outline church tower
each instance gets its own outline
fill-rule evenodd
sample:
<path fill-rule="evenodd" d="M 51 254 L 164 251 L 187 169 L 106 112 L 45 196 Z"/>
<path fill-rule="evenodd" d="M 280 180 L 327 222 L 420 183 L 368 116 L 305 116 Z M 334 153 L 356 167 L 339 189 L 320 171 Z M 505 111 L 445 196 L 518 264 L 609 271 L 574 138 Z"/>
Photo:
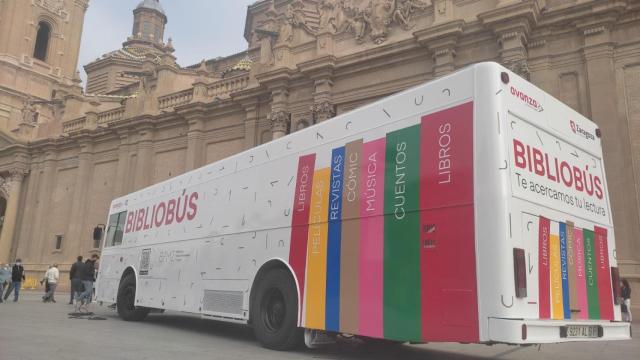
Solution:
<path fill-rule="evenodd" d="M 158 0 L 144 0 L 133 10 L 134 19 L 132 35 L 124 46 L 136 44 L 141 45 L 147 45 L 162 46 L 163 42 L 165 26 L 167 22 L 167 18 L 163 9 Z"/>
<path fill-rule="evenodd" d="M 161 5 L 159 0 L 142 0 L 133 11 L 133 24 L 132 33 L 123 44 L 122 48 L 103 55 L 98 59 L 84 66 L 87 76 L 87 94 L 112 94 L 128 86 L 139 82 L 139 78 L 135 74 L 141 72 L 145 61 L 151 61 L 159 64 L 161 57 L 174 51 L 169 38 L 168 44 L 164 44 L 164 33 L 167 17 Z"/>
<path fill-rule="evenodd" d="M 83 23 L 89 0 L 0 0 L 0 132 L 8 136 L 29 140 L 34 128 L 55 121 L 54 109 L 52 105 L 54 98 L 79 89 L 76 74 Z"/>

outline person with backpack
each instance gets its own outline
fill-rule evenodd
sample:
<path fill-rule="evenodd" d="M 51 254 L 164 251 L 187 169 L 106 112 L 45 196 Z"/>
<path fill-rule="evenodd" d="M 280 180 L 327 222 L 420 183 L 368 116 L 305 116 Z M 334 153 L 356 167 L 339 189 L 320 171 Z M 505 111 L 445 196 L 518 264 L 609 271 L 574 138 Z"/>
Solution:
<path fill-rule="evenodd" d="M 17 259 L 15 264 L 12 268 L 11 272 L 11 279 L 12 281 L 8 288 L 4 298 L 6 302 L 8 298 L 12 291 L 14 291 L 14 302 L 17 302 L 19 298 L 19 294 L 22 282 L 26 280 L 26 277 L 24 273 L 24 267 L 22 266 L 21 259 Z"/>
<path fill-rule="evenodd" d="M 91 259 L 87 259 L 82 268 L 81 277 L 82 283 L 84 290 L 79 299 L 83 305 L 90 304 L 93 296 L 93 287 L 95 280 L 95 276 L 96 262 L 100 257 L 96 254 L 92 254 Z"/>
<path fill-rule="evenodd" d="M 84 264 L 82 263 L 83 257 L 78 255 L 76 263 L 72 264 L 69 274 L 69 277 L 71 285 L 70 294 L 70 298 L 69 305 L 73 305 L 74 298 L 79 299 L 83 287 L 82 284 L 82 276 Z"/>

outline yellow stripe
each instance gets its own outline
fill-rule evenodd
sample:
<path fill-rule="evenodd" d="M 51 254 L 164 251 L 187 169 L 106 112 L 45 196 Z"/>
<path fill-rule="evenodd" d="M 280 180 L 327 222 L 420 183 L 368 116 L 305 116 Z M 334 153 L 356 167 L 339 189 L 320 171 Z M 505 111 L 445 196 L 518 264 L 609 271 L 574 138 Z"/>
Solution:
<path fill-rule="evenodd" d="M 551 289 L 552 319 L 560 320 L 564 319 L 563 298 L 563 294 L 561 272 L 560 245 L 560 241 L 559 236 L 555 234 L 550 234 L 550 269 Z"/>
<path fill-rule="evenodd" d="M 327 218 L 328 214 L 328 196 L 329 190 L 330 168 L 325 168 L 315 171 L 313 179 L 311 206 L 310 211 L 307 253 L 306 310 L 305 327 L 315 329 L 325 330 L 326 273 L 327 244 L 328 230 Z"/>

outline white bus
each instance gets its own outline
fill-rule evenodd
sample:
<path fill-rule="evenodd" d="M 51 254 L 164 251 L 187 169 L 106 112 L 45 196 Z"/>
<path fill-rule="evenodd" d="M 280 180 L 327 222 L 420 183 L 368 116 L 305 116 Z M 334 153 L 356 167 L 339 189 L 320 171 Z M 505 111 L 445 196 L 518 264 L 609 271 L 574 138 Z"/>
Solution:
<path fill-rule="evenodd" d="M 123 320 L 142 320 L 152 308 L 199 314 L 204 318 L 250 324 L 263 347 L 289 350 L 308 334 L 350 334 L 367 338 L 397 341 L 525 344 L 630 339 L 630 324 L 621 321 L 618 274 L 612 218 L 598 126 L 581 115 L 498 64 L 482 62 L 330 120 L 114 200 L 111 204 L 97 283 L 97 300 L 115 304 Z"/>

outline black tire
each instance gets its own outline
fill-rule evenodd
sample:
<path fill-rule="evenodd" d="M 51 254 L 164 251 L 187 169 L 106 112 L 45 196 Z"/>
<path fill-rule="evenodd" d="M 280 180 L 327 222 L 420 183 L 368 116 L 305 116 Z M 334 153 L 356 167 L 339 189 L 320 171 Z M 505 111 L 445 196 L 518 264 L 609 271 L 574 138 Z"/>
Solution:
<path fill-rule="evenodd" d="M 282 269 L 272 269 L 260 279 L 256 286 L 255 297 L 252 301 L 251 312 L 254 331 L 257 338 L 263 347 L 274 350 L 285 351 L 300 347 L 303 342 L 303 330 L 297 326 L 298 310 L 298 299 L 296 286 L 291 274 L 287 271 Z"/>
<path fill-rule="evenodd" d="M 117 310 L 120 317 L 126 321 L 143 321 L 150 312 L 150 308 L 135 306 L 136 280 L 134 274 L 129 274 L 122 280 L 119 286 L 117 298 Z"/>

